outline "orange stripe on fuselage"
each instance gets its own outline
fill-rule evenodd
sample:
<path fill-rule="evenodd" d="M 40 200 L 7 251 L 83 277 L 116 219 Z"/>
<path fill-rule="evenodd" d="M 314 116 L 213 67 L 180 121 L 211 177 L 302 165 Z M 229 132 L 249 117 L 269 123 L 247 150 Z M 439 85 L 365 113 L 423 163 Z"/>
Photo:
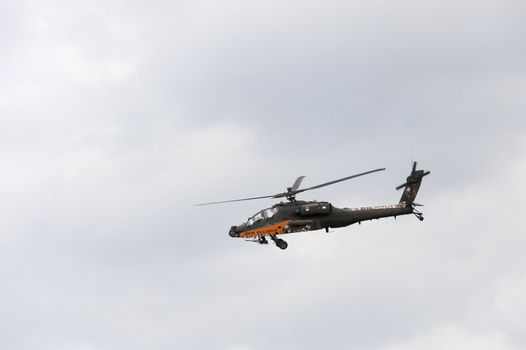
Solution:
<path fill-rule="evenodd" d="M 239 236 L 244 238 L 251 237 L 264 236 L 266 235 L 281 234 L 285 233 L 285 227 L 290 221 L 291 220 L 286 220 L 272 225 L 260 227 L 252 230 L 248 230 L 239 234 Z"/>

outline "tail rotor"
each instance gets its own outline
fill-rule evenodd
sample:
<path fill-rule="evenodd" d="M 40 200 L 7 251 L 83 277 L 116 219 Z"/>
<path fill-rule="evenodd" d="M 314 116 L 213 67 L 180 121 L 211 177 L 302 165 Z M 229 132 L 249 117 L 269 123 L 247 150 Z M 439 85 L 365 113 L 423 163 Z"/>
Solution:
<path fill-rule="evenodd" d="M 416 160 L 415 162 L 414 160 L 411 174 L 407 177 L 406 182 L 396 187 L 396 190 L 399 190 L 410 185 L 420 182 L 422 178 L 430 174 L 430 171 L 416 170 L 417 164 Z"/>
<path fill-rule="evenodd" d="M 404 192 L 400 200 L 400 203 L 404 203 L 406 205 L 410 205 L 412 206 L 419 190 L 423 177 L 424 177 L 430 174 L 430 171 L 417 170 L 417 161 L 413 162 L 412 170 L 410 174 L 406 179 L 406 182 L 396 187 L 396 191 L 404 188 Z"/>

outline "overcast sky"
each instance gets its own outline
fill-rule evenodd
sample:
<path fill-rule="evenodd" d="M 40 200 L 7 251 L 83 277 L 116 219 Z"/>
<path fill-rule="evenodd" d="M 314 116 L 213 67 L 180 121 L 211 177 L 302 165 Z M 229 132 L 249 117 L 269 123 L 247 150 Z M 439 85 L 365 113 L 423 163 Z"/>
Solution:
<path fill-rule="evenodd" d="M 4 350 L 335 349 L 379 350 L 498 349 L 526 349 L 526 233 L 523 220 L 526 192 L 526 6 L 523 0 L 473 0 L 239 1 L 51 1 L 0 1 L 0 348 Z M 410 216 L 380 220 L 346 228 L 286 236 L 289 246 L 286 251 L 229 238 L 227 229 L 274 202 L 266 200 L 197 208 L 194 203 L 277 193 L 291 185 L 296 177 L 305 174 L 304 187 L 380 167 L 388 170 L 302 195 L 302 199 L 327 200 L 340 207 L 397 203 L 401 193 L 394 191 L 410 172 L 412 158 L 432 174 L 425 179 L 418 197 L 426 217 L 422 223 Z"/>

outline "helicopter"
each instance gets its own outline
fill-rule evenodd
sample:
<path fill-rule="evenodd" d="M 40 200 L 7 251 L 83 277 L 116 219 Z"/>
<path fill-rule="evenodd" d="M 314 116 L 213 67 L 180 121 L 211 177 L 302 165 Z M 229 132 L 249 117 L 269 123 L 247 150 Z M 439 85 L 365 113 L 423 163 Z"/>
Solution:
<path fill-rule="evenodd" d="M 202 206 L 270 198 L 285 198 L 288 202 L 280 202 L 253 215 L 245 222 L 239 225 L 231 227 L 228 233 L 233 238 L 243 238 L 264 245 L 269 243 L 267 236 L 278 247 L 282 250 L 288 248 L 288 243 L 278 236 L 286 234 L 311 231 L 323 229 L 328 233 L 330 228 L 339 228 L 369 220 L 413 214 L 421 221 L 425 220 L 422 213 L 415 208 L 422 205 L 415 203 L 416 196 L 420 188 L 423 177 L 429 175 L 431 171 L 417 170 L 417 161 L 412 164 L 412 170 L 404 183 L 396 187 L 396 190 L 404 189 L 398 204 L 368 207 L 350 208 L 338 208 L 325 201 L 305 201 L 296 199 L 297 194 L 327 186 L 377 172 L 386 170 L 384 167 L 360 173 L 306 188 L 300 189 L 301 184 L 305 176 L 301 176 L 296 179 L 292 186 L 287 188 L 286 192 L 271 195 L 238 199 L 197 204 L 194 206 Z"/>

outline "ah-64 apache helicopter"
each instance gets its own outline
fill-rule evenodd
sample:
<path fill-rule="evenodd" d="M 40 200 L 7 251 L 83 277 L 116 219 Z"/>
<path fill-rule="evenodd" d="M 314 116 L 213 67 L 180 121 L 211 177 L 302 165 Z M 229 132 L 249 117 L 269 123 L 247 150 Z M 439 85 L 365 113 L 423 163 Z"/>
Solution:
<path fill-rule="evenodd" d="M 353 175 L 304 189 L 299 189 L 304 176 L 298 177 L 292 186 L 285 192 L 272 195 L 231 200 L 196 204 L 199 206 L 268 198 L 286 198 L 289 202 L 281 202 L 259 212 L 240 225 L 231 227 L 229 234 L 232 237 L 248 238 L 252 241 L 262 244 L 268 244 L 267 235 L 280 249 L 286 249 L 288 245 L 286 241 L 278 237 L 278 235 L 324 229 L 328 232 L 330 228 L 338 228 L 368 220 L 404 215 L 413 214 L 422 222 L 423 214 L 414 208 L 421 205 L 414 202 L 421 184 L 422 178 L 431 172 L 416 169 L 417 163 L 414 161 L 411 173 L 407 178 L 406 182 L 396 188 L 397 190 L 405 188 L 398 204 L 372 207 L 350 208 L 338 208 L 327 202 L 296 200 L 296 194 L 319 188 L 365 175 L 385 170 L 385 167 Z"/>

